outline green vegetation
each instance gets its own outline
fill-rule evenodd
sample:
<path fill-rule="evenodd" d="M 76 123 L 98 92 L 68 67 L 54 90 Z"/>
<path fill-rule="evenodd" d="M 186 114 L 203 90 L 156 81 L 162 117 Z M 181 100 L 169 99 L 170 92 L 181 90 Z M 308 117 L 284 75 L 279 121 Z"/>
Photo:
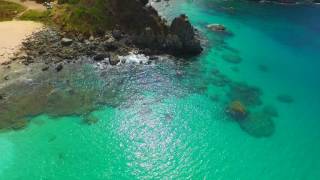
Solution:
<path fill-rule="evenodd" d="M 20 13 L 24 11 L 26 8 L 18 4 L 10 2 L 0 0 L 0 21 L 6 21 L 11 20 Z"/>
<path fill-rule="evenodd" d="M 50 18 L 50 12 L 48 11 L 43 11 L 43 12 L 35 10 L 28 10 L 22 14 L 19 18 L 21 20 L 26 20 L 37 21 L 45 23 L 50 23 L 51 19 Z"/>
<path fill-rule="evenodd" d="M 112 18 L 106 14 L 105 8 L 109 2 L 105 0 L 98 0 L 94 1 L 86 0 L 62 0 L 58 2 L 63 4 L 55 7 L 52 12 L 53 20 L 56 24 L 60 25 L 65 31 L 70 31 L 79 32 L 87 34 L 92 34 L 101 33 L 110 28 L 113 24 Z"/>

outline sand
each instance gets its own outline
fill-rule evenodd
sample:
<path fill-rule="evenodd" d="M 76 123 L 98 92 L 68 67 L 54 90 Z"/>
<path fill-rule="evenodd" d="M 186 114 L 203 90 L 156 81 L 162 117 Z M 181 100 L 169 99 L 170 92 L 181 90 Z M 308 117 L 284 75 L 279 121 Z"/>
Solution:
<path fill-rule="evenodd" d="M 6 21 L 4 22 L 0 22 L 0 64 L 4 63 L 9 61 L 10 59 L 14 54 L 14 53 L 18 51 L 24 39 L 30 35 L 34 32 L 41 30 L 41 28 L 44 26 L 40 23 L 29 21 Z"/>

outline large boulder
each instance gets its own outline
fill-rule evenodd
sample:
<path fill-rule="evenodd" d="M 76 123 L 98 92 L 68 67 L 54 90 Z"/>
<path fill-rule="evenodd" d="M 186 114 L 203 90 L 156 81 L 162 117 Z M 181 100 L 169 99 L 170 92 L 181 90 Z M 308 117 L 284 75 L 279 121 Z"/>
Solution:
<path fill-rule="evenodd" d="M 189 54 L 198 54 L 202 52 L 202 49 L 199 38 L 198 37 L 193 26 L 191 24 L 187 16 L 183 14 L 178 17 L 177 17 L 173 20 L 171 25 L 170 28 L 170 33 L 177 36 L 182 44 L 182 48 L 180 49 L 175 49 L 178 51 Z"/>

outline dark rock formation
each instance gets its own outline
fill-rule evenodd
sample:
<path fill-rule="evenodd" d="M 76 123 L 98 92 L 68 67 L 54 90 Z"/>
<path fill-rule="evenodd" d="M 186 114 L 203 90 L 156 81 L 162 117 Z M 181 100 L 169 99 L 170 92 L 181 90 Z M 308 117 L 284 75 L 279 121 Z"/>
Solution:
<path fill-rule="evenodd" d="M 275 130 L 275 125 L 273 120 L 271 116 L 263 112 L 254 112 L 249 115 L 247 119 L 242 121 L 238 121 L 239 124 L 242 129 L 250 135 L 254 137 L 260 138 L 263 137 L 268 137 L 274 134 Z"/>
<path fill-rule="evenodd" d="M 220 24 L 210 24 L 206 26 L 208 27 L 207 28 L 211 30 L 212 31 L 216 31 L 221 32 L 226 31 L 226 27 L 224 25 Z"/>
<path fill-rule="evenodd" d="M 182 15 L 174 19 L 171 26 L 166 25 L 166 21 L 161 18 L 153 7 L 149 6 L 145 6 L 148 2 L 145 0 L 138 1 L 126 0 L 111 0 L 111 5 L 113 14 L 117 17 L 115 22 L 120 25 L 121 30 L 133 36 L 133 41 L 139 46 L 143 48 L 149 48 L 150 50 L 164 52 L 172 54 L 183 55 L 193 55 L 198 54 L 202 52 L 200 41 L 196 33 L 196 31 L 189 21 L 187 15 Z M 120 33 L 118 29 L 115 34 L 119 35 Z"/>
<path fill-rule="evenodd" d="M 68 46 L 72 44 L 73 40 L 68 38 L 62 38 L 61 43 L 63 46 Z"/>
<path fill-rule="evenodd" d="M 171 47 L 174 49 L 183 53 L 197 54 L 201 53 L 202 49 L 199 38 L 197 36 L 194 28 L 189 21 L 187 16 L 185 15 L 181 15 L 181 16 L 174 19 L 170 27 L 170 33 L 174 36 L 170 36 L 172 37 L 177 36 L 179 41 L 177 47 Z"/>
<path fill-rule="evenodd" d="M 61 71 L 63 69 L 63 65 L 62 64 L 58 64 L 55 69 L 56 69 L 57 72 Z"/>
<path fill-rule="evenodd" d="M 278 95 L 277 98 L 278 101 L 284 103 L 291 103 L 295 100 L 290 96 L 285 94 L 280 94 L 282 95 Z"/>
<path fill-rule="evenodd" d="M 115 40 L 120 41 L 126 44 L 133 44 L 142 49 L 147 49 L 148 54 L 156 54 L 167 53 L 177 55 L 195 55 L 201 53 L 202 50 L 199 39 L 195 30 L 189 21 L 186 15 L 182 15 L 174 19 L 170 27 L 165 20 L 160 17 L 158 13 L 153 7 L 148 5 L 149 0 L 109 0 L 88 2 L 86 1 L 80 1 L 75 4 L 68 0 L 64 0 L 68 3 L 76 8 L 61 8 L 63 12 L 57 13 L 53 16 L 53 21 L 60 25 L 62 29 L 71 33 L 75 33 L 79 32 L 89 37 L 89 34 L 102 35 L 107 31 L 112 31 L 112 35 Z M 66 46 L 70 46 L 74 44 L 65 38 L 60 42 Z M 80 19 L 74 19 L 75 16 L 79 16 Z M 70 16 L 63 16 L 66 14 L 73 14 Z M 81 7 L 78 12 L 78 7 Z M 112 44 L 110 48 L 113 48 Z"/>
<path fill-rule="evenodd" d="M 246 107 L 239 101 L 233 101 L 233 103 L 232 101 L 226 110 L 226 113 L 236 120 L 242 120 L 246 118 L 248 114 Z"/>

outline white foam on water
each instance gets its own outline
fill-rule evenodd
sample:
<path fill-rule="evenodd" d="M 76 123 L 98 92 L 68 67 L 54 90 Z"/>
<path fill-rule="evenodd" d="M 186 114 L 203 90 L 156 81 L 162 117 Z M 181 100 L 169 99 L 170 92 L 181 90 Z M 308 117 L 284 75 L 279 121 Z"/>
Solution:
<path fill-rule="evenodd" d="M 143 54 L 136 54 L 132 52 L 130 52 L 130 54 L 126 56 L 119 56 L 120 61 L 122 62 L 129 63 L 143 63 L 143 64 L 148 62 L 149 61 L 149 57 Z"/>
<path fill-rule="evenodd" d="M 0 137 L 0 154 L 1 152 L 0 159 L 0 175 L 8 168 L 12 165 L 14 156 L 14 147 L 13 143 L 8 140 L 4 138 Z"/>

